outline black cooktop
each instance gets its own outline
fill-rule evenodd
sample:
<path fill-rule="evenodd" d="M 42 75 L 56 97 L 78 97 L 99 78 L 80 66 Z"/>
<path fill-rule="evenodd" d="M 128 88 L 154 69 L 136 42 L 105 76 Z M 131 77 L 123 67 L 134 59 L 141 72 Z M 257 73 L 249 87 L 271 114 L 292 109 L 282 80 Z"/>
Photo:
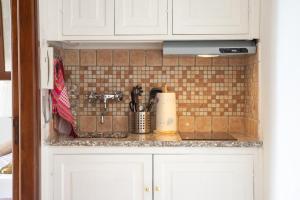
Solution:
<path fill-rule="evenodd" d="M 179 133 L 181 137 L 182 140 L 231 140 L 233 141 L 238 140 L 232 136 L 228 133 L 221 133 L 223 132 L 214 133 L 208 132 L 210 133 L 200 133 L 194 132 L 196 133 Z"/>

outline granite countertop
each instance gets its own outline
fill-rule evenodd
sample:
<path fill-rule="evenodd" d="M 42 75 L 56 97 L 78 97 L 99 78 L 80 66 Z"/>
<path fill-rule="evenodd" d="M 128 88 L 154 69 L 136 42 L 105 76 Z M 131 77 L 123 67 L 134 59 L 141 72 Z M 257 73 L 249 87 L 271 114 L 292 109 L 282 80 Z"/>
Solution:
<path fill-rule="evenodd" d="M 129 134 L 129 136 L 125 138 L 72 138 L 64 136 L 57 137 L 46 142 L 47 145 L 52 146 L 91 146 L 114 147 L 250 147 L 262 147 L 263 142 L 254 138 L 248 137 L 243 134 L 230 134 L 238 140 L 182 140 L 179 134 L 157 134 Z"/>

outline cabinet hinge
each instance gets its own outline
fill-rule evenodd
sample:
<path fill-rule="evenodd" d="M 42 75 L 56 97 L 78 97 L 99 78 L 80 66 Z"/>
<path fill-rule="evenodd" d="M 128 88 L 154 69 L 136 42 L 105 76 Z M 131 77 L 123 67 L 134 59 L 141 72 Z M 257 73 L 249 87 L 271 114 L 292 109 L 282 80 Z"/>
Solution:
<path fill-rule="evenodd" d="M 18 145 L 19 143 L 19 117 L 14 117 L 13 120 L 13 128 L 14 140 L 14 144 Z"/>

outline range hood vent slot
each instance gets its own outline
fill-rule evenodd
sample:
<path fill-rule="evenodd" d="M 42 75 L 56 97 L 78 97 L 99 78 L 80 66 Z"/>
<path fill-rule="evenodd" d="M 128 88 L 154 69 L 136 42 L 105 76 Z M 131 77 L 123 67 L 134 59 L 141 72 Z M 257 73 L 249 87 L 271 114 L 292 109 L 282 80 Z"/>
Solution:
<path fill-rule="evenodd" d="M 227 41 L 221 40 L 217 41 L 165 41 L 163 44 L 163 55 L 194 55 L 206 57 L 233 55 L 237 55 L 254 54 L 256 53 L 256 40 L 241 40 Z"/>

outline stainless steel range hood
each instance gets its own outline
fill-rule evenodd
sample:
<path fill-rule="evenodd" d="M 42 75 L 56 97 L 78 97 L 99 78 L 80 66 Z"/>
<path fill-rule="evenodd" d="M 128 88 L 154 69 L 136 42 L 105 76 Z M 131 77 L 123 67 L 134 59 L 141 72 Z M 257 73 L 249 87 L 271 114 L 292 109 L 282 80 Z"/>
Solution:
<path fill-rule="evenodd" d="M 253 40 L 244 40 L 228 41 L 220 40 L 222 41 L 217 41 L 165 41 L 163 45 L 163 55 L 194 55 L 206 57 L 222 56 L 231 55 L 256 54 L 256 42 Z"/>

